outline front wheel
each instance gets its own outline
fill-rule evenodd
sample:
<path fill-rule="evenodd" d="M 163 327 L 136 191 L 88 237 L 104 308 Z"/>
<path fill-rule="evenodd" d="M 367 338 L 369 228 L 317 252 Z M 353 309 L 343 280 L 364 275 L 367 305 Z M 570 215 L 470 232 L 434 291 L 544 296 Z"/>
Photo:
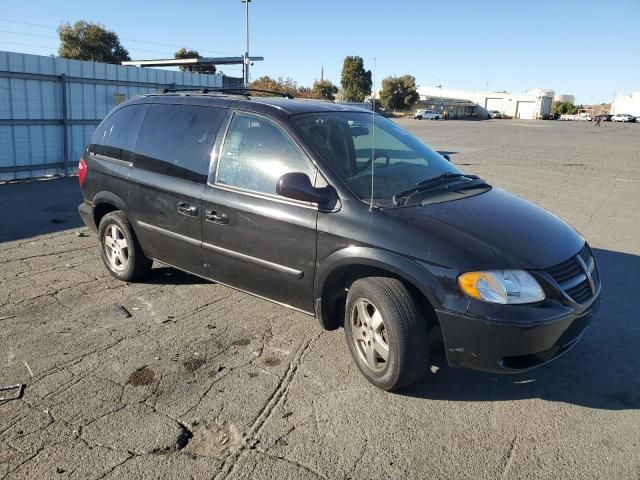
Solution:
<path fill-rule="evenodd" d="M 100 222 L 98 231 L 101 249 L 101 257 L 106 267 L 113 276 L 124 281 L 132 281 L 143 277 L 149 274 L 153 261 L 145 257 L 126 216 L 122 211 L 114 211 L 105 215 Z"/>
<path fill-rule="evenodd" d="M 344 327 L 347 343 L 351 354 L 362 374 L 374 385 L 382 389 L 390 391 L 405 387 L 419 380 L 424 374 L 428 366 L 429 348 L 426 324 L 417 301 L 400 280 L 384 277 L 370 277 L 358 280 L 351 286 L 347 296 Z"/>

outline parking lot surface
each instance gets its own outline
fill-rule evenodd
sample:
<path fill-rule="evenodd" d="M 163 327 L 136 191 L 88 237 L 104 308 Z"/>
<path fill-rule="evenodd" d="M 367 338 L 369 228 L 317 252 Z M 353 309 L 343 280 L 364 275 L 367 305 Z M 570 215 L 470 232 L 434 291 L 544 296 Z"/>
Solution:
<path fill-rule="evenodd" d="M 158 264 L 147 282 L 128 285 L 111 277 L 100 261 L 96 236 L 80 225 L 76 210 L 80 197 L 76 178 L 0 186 L 0 386 L 26 383 L 22 399 L 0 402 L 0 479 L 175 479 L 456 478 L 640 479 L 640 296 L 636 290 L 640 276 L 640 125 L 603 125 L 598 130 L 589 123 L 497 120 L 479 122 L 398 120 L 436 149 L 449 152 L 457 166 L 543 206 L 575 226 L 589 241 L 598 260 L 604 285 L 600 312 L 580 343 L 563 358 L 526 374 L 502 376 L 449 368 L 441 354 L 433 356 L 431 373 L 420 384 L 398 394 L 385 393 L 366 383 L 350 359 L 342 330 L 324 333 L 313 318 Z M 132 314 L 126 318 L 115 306 L 122 305 Z"/>

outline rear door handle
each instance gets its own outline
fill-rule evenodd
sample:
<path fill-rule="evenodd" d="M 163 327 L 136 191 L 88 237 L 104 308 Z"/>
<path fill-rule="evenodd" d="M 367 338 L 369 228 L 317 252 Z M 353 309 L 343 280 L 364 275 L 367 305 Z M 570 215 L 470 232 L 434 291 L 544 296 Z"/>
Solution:
<path fill-rule="evenodd" d="M 229 224 L 229 219 L 228 215 L 219 212 L 215 210 L 205 210 L 205 220 L 213 223 L 220 224 Z"/>
<path fill-rule="evenodd" d="M 183 201 L 179 202 L 178 201 L 176 208 L 178 212 L 179 213 L 183 215 L 190 216 L 197 216 L 198 214 L 198 207 Z"/>

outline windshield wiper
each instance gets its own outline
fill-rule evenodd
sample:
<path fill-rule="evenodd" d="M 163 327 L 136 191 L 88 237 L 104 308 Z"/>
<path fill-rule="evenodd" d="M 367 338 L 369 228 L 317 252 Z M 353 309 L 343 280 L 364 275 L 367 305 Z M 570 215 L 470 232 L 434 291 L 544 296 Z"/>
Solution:
<path fill-rule="evenodd" d="M 424 187 L 428 187 L 432 185 L 436 185 L 456 179 L 463 177 L 474 179 L 478 177 L 471 175 L 467 175 L 460 173 L 447 172 L 440 175 L 418 182 L 416 186 L 418 188 Z M 414 189 L 410 189 L 409 192 L 416 190 Z"/>
<path fill-rule="evenodd" d="M 393 202 L 394 206 L 400 206 L 404 205 L 408 198 L 417 193 L 431 190 L 432 189 L 462 178 L 469 179 L 469 181 L 461 185 L 457 185 L 455 190 L 460 190 L 472 188 L 477 188 L 484 185 L 489 186 L 476 175 L 465 174 L 459 173 L 447 172 L 440 175 L 418 182 L 415 187 L 398 193 L 393 196 Z M 476 180 L 480 180 L 480 182 L 476 182 Z"/>

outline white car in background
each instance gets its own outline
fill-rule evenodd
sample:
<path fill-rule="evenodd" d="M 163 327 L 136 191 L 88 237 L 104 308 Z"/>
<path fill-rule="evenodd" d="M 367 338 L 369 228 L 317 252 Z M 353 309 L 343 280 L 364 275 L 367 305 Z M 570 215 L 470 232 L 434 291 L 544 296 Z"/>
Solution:
<path fill-rule="evenodd" d="M 616 114 L 611 117 L 611 121 L 614 122 L 632 122 L 634 121 L 634 117 L 630 115 L 626 114 Z"/>
<path fill-rule="evenodd" d="M 415 113 L 413 118 L 416 119 L 420 120 L 424 119 L 433 120 L 438 120 L 441 118 L 443 118 L 443 114 L 439 112 L 436 112 L 432 110 L 417 110 Z"/>

